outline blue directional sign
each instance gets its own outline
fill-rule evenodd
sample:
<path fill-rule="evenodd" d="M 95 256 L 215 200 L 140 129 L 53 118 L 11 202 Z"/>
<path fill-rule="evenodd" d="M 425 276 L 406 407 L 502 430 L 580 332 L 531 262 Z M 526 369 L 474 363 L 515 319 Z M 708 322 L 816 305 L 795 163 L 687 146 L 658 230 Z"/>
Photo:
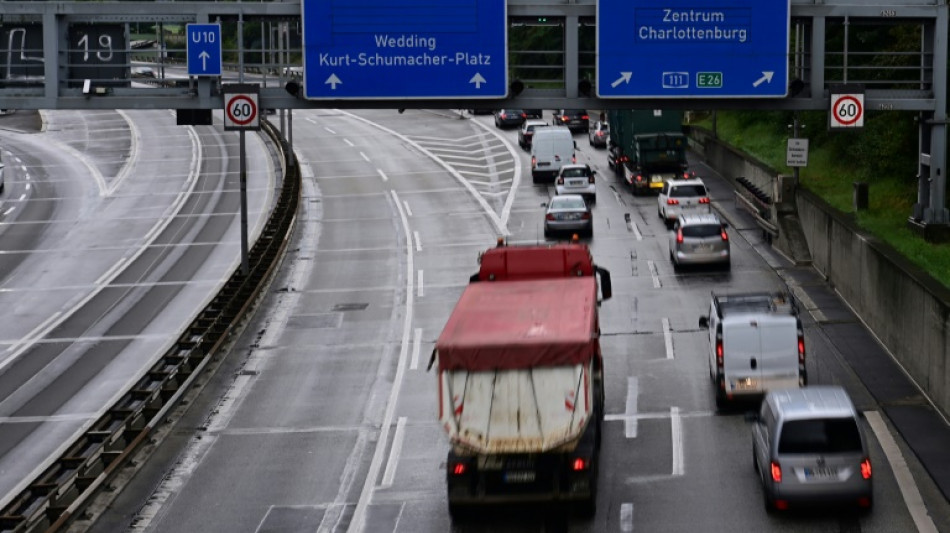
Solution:
<path fill-rule="evenodd" d="M 790 0 L 612 0 L 599 0 L 597 8 L 597 95 L 602 98 L 686 98 L 783 97 L 787 95 Z"/>
<path fill-rule="evenodd" d="M 222 76 L 222 59 L 221 28 L 219 24 L 186 24 L 187 52 L 187 70 L 189 76 Z"/>
<path fill-rule="evenodd" d="M 309 99 L 385 99 L 502 98 L 507 96 L 507 0 L 447 0 L 436 2 L 428 0 L 302 0 L 304 58 L 303 63 L 304 96 Z"/>

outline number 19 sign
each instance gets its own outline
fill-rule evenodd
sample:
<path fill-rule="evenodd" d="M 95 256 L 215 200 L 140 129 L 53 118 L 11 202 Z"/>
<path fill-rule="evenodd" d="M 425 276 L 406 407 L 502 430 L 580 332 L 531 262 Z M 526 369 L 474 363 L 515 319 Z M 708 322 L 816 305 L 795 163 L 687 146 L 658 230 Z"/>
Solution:
<path fill-rule="evenodd" d="M 223 86 L 222 91 L 224 99 L 224 129 L 227 131 L 260 130 L 259 104 L 258 103 L 260 86 L 252 84 L 229 84 Z"/>

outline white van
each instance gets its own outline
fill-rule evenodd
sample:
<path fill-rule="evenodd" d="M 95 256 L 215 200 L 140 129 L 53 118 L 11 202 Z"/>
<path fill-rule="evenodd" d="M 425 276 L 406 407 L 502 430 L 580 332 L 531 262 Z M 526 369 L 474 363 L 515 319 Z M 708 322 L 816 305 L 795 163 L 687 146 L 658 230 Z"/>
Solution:
<path fill-rule="evenodd" d="M 699 317 L 699 327 L 708 329 L 709 349 L 709 373 L 715 388 L 716 407 L 723 408 L 728 402 L 749 398 L 758 398 L 771 389 L 803 387 L 807 384 L 803 330 L 796 303 L 788 292 L 761 292 L 723 295 L 712 294 L 708 315 Z"/>
<path fill-rule="evenodd" d="M 567 127 L 558 126 L 554 127 L 537 128 L 531 143 L 531 165 L 532 177 L 535 184 L 540 183 L 544 180 L 553 182 L 560 170 L 562 165 L 576 163 L 575 151 L 576 145 L 571 132 Z"/>

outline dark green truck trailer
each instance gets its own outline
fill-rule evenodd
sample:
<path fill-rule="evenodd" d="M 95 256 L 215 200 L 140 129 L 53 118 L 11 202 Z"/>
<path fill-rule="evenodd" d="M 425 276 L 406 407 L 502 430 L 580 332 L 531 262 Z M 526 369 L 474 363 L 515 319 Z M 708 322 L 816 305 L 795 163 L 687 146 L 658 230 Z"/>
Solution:
<path fill-rule="evenodd" d="M 665 180 L 689 176 L 686 154 L 687 138 L 683 132 L 683 110 L 609 110 L 610 138 L 608 145 L 608 165 L 627 182 L 634 194 L 660 192 Z"/>

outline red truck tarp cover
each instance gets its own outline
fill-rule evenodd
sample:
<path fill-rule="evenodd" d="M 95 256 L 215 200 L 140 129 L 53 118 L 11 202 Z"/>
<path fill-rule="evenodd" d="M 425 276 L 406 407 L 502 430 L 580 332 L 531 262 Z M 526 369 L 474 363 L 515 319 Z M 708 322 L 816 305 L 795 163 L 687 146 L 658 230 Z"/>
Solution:
<path fill-rule="evenodd" d="M 546 366 L 576 365 L 590 360 L 596 354 L 597 296 L 596 278 L 590 276 L 568 278 L 498 282 L 476 282 L 467 286 L 436 343 L 439 369 L 476 371 L 518 369 Z"/>

